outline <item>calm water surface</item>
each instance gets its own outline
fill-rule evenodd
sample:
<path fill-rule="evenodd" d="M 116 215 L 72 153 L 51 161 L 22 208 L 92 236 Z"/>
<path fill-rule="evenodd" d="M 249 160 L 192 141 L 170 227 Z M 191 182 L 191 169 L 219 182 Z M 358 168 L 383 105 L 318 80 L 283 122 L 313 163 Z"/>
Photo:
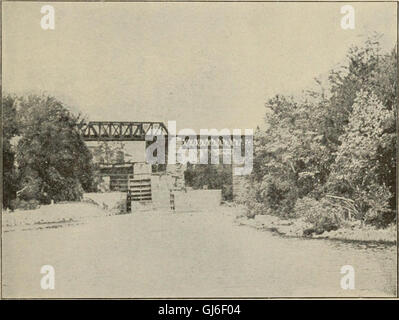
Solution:
<path fill-rule="evenodd" d="M 370 246 L 326 240 L 286 238 L 271 233 L 233 224 L 231 218 L 213 213 L 147 214 L 143 213 L 92 219 L 82 224 L 60 228 L 7 232 L 3 234 L 3 294 L 7 297 L 207 297 L 242 297 L 341 296 L 396 296 L 396 246 Z M 50 263 L 55 269 L 55 290 L 41 290 L 40 285 L 40 267 Z M 352 265 L 355 270 L 355 290 L 343 290 L 340 286 L 341 277 L 340 270 L 343 265 Z"/>

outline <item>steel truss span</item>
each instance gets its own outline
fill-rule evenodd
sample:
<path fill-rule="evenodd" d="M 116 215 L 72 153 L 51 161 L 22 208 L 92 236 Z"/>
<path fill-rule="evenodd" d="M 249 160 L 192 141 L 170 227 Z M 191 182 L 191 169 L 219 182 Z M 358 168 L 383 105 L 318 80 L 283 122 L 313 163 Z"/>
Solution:
<path fill-rule="evenodd" d="M 166 126 L 161 122 L 116 122 L 94 121 L 86 123 L 82 123 L 78 125 L 79 132 L 85 141 L 145 141 L 146 134 L 151 133 L 154 135 L 167 135 L 168 133 Z"/>
<path fill-rule="evenodd" d="M 93 121 L 86 123 L 81 123 L 77 126 L 79 133 L 85 141 L 145 141 L 146 134 L 161 135 L 166 139 L 168 139 L 168 131 L 166 126 L 161 122 L 140 122 Z M 237 136 L 232 135 L 224 136 L 206 136 L 197 135 L 193 136 L 187 135 L 177 135 L 177 138 L 184 144 L 191 147 L 196 147 L 216 145 L 228 145 L 226 146 L 240 145 L 243 141 L 244 143 L 245 135 Z"/>

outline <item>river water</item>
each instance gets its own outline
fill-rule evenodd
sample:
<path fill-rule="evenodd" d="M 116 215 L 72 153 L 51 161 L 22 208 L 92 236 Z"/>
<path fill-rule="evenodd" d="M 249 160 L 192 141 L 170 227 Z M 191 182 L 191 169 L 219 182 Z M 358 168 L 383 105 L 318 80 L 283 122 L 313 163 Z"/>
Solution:
<path fill-rule="evenodd" d="M 3 233 L 3 296 L 8 297 L 104 297 L 123 298 L 146 297 L 355 297 L 362 296 L 376 297 L 396 295 L 396 246 L 370 246 L 326 240 L 287 238 L 268 232 L 234 224 L 231 217 L 219 214 L 198 212 L 197 213 L 163 214 L 146 213 L 96 218 L 72 226 L 7 232 Z M 52 265 L 55 271 L 55 290 L 43 290 L 40 286 L 41 277 L 40 270 L 43 265 Z M 341 288 L 341 268 L 345 265 L 353 266 L 355 273 L 355 290 L 345 290 Z"/>

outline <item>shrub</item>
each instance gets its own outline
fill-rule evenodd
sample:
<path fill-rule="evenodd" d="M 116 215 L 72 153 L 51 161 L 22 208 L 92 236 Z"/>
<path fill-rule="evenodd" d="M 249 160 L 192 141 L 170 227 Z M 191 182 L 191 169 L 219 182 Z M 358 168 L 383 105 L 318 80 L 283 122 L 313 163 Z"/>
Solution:
<path fill-rule="evenodd" d="M 396 215 L 395 211 L 391 210 L 386 210 L 382 211 L 376 210 L 373 208 L 368 210 L 365 216 L 364 220 L 366 224 L 369 224 L 374 226 L 378 228 L 382 228 L 386 227 L 392 223 L 395 219 Z"/>
<path fill-rule="evenodd" d="M 259 197 L 261 201 L 266 207 L 270 209 L 269 213 L 282 217 L 287 217 L 291 216 L 297 199 L 297 190 L 291 181 L 284 180 L 284 178 L 274 176 L 265 176 L 264 180 L 260 187 L 261 189 L 259 192 Z"/>
<path fill-rule="evenodd" d="M 367 209 L 363 219 L 366 224 L 372 225 L 378 228 L 386 227 L 390 224 L 395 221 L 396 215 L 396 211 L 390 208 L 390 202 L 391 194 L 385 184 L 373 188 L 372 192 L 364 192 L 363 195 L 362 200 L 365 205 Z"/>
<path fill-rule="evenodd" d="M 17 198 L 11 201 L 11 206 L 10 206 L 12 210 L 18 209 L 23 210 L 33 210 L 38 208 L 40 204 L 40 202 L 39 201 L 34 199 L 28 200 L 26 200 Z"/>
<path fill-rule="evenodd" d="M 244 193 L 240 195 L 239 202 L 244 204 L 246 208 L 246 216 L 249 218 L 253 218 L 258 214 L 262 214 L 262 206 L 260 203 L 256 201 L 255 194 L 254 190 L 247 188 L 245 193 L 244 191 Z"/>
<path fill-rule="evenodd" d="M 305 221 L 311 223 L 314 228 L 314 232 L 321 233 L 325 231 L 329 231 L 338 229 L 341 224 L 342 220 L 343 214 L 342 210 L 338 207 L 332 206 L 330 202 L 326 199 L 317 200 L 307 197 L 301 198 L 303 199 L 298 199 L 295 206 L 295 210 L 296 216 L 300 217 L 304 217 Z"/>

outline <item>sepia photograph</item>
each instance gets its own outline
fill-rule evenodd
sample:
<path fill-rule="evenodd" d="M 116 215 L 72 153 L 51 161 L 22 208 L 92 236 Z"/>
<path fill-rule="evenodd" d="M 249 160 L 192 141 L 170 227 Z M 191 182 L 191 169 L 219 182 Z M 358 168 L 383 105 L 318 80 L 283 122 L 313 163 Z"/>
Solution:
<path fill-rule="evenodd" d="M 397 212 L 398 8 L 397 2 L 227 2 L 71 2 L 3 1 L 1 26 L 2 160 L 1 260 L 1 299 L 223 299 L 398 298 Z M 239 304 L 203 307 L 202 315 L 239 315 Z M 157 310 L 159 315 L 193 315 L 196 310 L 165 305 Z"/>

